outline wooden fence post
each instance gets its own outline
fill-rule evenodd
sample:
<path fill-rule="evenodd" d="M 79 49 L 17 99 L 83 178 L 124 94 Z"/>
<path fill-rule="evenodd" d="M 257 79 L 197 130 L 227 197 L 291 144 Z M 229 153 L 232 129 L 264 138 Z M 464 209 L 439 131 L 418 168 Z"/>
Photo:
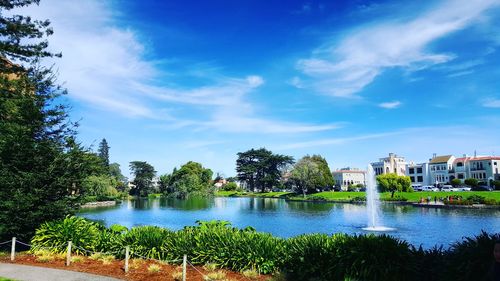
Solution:
<path fill-rule="evenodd" d="M 11 261 L 14 261 L 15 259 L 15 251 L 16 237 L 12 237 L 11 253 Z"/>
<path fill-rule="evenodd" d="M 183 264 L 182 279 L 184 281 L 186 281 L 186 272 L 187 260 L 187 256 L 186 253 L 183 257 Z"/>
<path fill-rule="evenodd" d="M 72 241 L 68 241 L 67 253 L 66 260 L 66 266 L 69 266 L 71 262 L 71 253 Z"/>
<path fill-rule="evenodd" d="M 130 246 L 126 246 L 125 251 L 125 265 L 124 267 L 125 273 L 128 273 L 129 265 L 129 256 Z"/>

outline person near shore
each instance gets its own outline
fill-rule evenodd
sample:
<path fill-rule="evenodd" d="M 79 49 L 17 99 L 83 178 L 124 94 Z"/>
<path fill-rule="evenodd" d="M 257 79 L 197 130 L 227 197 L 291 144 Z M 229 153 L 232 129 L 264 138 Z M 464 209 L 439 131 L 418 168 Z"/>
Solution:
<path fill-rule="evenodd" d="M 493 250 L 494 261 L 490 268 L 490 270 L 488 273 L 486 280 L 491 281 L 500 281 L 500 240 L 497 240 L 494 245 Z"/>
<path fill-rule="evenodd" d="M 437 204 L 437 196 L 434 196 L 434 204 Z"/>
<path fill-rule="evenodd" d="M 429 194 L 427 197 L 427 204 L 430 204 L 431 198 L 431 197 Z"/>

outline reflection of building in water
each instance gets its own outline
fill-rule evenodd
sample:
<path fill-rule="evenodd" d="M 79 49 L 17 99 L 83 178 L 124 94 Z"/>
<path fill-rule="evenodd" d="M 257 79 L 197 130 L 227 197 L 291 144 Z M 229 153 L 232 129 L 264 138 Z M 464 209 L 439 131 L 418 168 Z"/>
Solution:
<path fill-rule="evenodd" d="M 333 172 L 332 173 L 334 180 L 336 186 L 341 188 L 343 190 L 347 190 L 349 185 L 356 185 L 360 184 L 364 186 L 366 186 L 366 171 L 362 171 L 358 169 L 354 168 L 347 167 Z"/>

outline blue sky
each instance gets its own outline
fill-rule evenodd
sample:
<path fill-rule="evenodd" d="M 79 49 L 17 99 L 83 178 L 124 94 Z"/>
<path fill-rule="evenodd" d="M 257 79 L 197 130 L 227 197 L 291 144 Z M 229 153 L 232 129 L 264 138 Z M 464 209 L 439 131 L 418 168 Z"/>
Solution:
<path fill-rule="evenodd" d="M 347 166 L 363 168 L 392 151 L 415 162 L 426 161 L 433 154 L 500 154 L 500 0 L 408 1 L 252 1 L 198 1 L 186 0 L 154 1 L 42 0 L 40 5 L 24 9 L 34 17 L 51 19 L 55 33 L 50 39 L 50 48 L 63 52 L 63 58 L 54 61 L 61 82 L 68 90 L 67 102 L 73 107 L 71 114 L 72 120 L 80 120 L 79 139 L 86 145 L 96 149 L 100 140 L 106 138 L 110 146 L 111 161 L 120 163 L 124 174 L 128 175 L 128 162 L 138 160 L 150 162 L 162 175 L 191 159 L 227 176 L 235 175 L 236 153 L 253 148 L 266 147 L 274 152 L 293 156 L 297 159 L 307 154 L 322 154 L 333 170 Z"/>

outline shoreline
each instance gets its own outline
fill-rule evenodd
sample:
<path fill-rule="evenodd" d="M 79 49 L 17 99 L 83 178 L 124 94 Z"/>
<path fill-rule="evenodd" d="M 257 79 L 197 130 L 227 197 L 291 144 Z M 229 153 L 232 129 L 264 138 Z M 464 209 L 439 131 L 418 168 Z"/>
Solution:
<path fill-rule="evenodd" d="M 90 208 L 107 207 L 116 206 L 117 204 L 117 202 L 115 201 L 97 201 L 95 202 L 89 202 L 84 204 L 79 207 L 82 208 Z"/>
<path fill-rule="evenodd" d="M 401 205 L 411 205 L 415 207 L 424 208 L 432 208 L 455 209 L 500 209 L 500 205 L 493 205 L 479 204 L 465 205 L 443 204 L 441 201 L 436 204 L 432 202 L 428 204 L 427 203 L 423 203 L 407 201 L 402 201 L 380 200 L 381 203 Z M 364 204 L 367 202 L 363 201 L 336 200 L 320 199 L 303 199 L 295 197 L 291 198 L 287 198 L 283 196 L 275 196 L 255 195 L 251 194 L 247 195 L 237 195 L 236 194 L 227 196 L 215 195 L 215 197 L 236 197 L 243 198 L 247 197 L 254 198 L 261 198 L 282 199 L 286 201 L 297 202 L 322 203 L 331 203 Z"/>

